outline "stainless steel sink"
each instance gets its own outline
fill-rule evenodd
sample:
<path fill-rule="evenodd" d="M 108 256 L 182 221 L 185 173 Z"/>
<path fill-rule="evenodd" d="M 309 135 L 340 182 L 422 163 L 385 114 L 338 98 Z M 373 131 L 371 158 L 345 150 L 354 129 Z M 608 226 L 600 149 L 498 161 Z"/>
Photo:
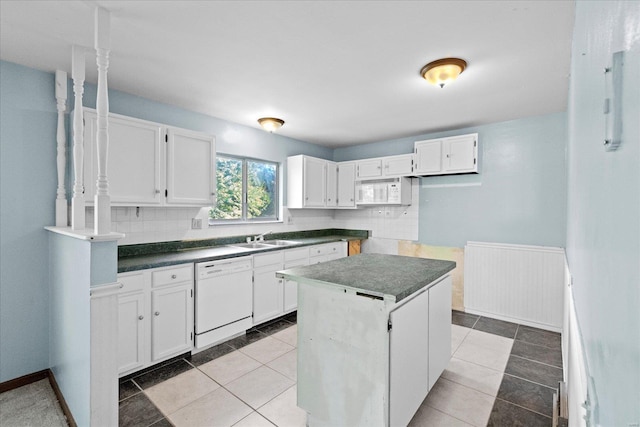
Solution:
<path fill-rule="evenodd" d="M 253 242 L 251 243 L 243 243 L 228 245 L 228 246 L 232 247 L 248 249 L 258 249 L 271 248 L 275 245 L 272 245 L 260 242 Z"/>
<path fill-rule="evenodd" d="M 265 241 L 262 243 L 274 246 L 287 246 L 300 244 L 300 242 L 289 240 L 267 240 L 269 241 Z"/>

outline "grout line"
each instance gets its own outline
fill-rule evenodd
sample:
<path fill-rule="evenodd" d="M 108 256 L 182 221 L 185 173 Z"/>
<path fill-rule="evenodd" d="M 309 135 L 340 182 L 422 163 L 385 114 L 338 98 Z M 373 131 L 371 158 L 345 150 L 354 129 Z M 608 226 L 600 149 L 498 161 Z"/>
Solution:
<path fill-rule="evenodd" d="M 497 396 L 496 400 L 500 400 L 504 402 L 520 408 L 528 411 L 545 417 L 550 419 L 553 418 L 549 416 L 536 411 L 517 404 L 501 398 L 498 398 Z"/>
<path fill-rule="evenodd" d="M 460 421 L 468 425 L 473 426 L 473 424 L 471 424 L 459 418 L 440 409 L 434 407 L 428 403 L 426 403 L 426 406 L 430 407 L 432 409 L 445 415 Z"/>
<path fill-rule="evenodd" d="M 563 370 L 563 368 L 533 359 L 528 358 L 524 356 L 514 355 L 515 354 L 510 354 L 510 358 L 511 356 L 515 357 L 532 362 L 534 362 L 542 365 L 561 370 Z"/>
<path fill-rule="evenodd" d="M 526 381 L 530 383 L 545 387 L 550 389 L 554 391 L 557 391 L 557 389 L 553 387 L 530 380 L 526 378 L 520 377 L 516 375 L 508 373 L 505 372 L 504 375 L 508 375 L 512 377 L 517 378 L 521 380 Z"/>

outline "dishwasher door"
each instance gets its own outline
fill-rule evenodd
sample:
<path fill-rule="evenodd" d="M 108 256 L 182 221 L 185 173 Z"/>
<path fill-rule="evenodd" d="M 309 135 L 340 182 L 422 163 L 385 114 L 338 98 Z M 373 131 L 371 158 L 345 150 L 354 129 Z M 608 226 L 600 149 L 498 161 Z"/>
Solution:
<path fill-rule="evenodd" d="M 196 264 L 197 272 L 195 303 L 195 329 L 197 335 L 252 316 L 252 257 L 240 257 Z"/>

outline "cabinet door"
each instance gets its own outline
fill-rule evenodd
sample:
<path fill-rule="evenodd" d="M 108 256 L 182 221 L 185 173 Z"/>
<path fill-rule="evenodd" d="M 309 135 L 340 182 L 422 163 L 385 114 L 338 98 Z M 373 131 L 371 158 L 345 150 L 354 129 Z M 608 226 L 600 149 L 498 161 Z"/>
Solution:
<path fill-rule="evenodd" d="M 429 305 L 428 309 L 429 323 L 429 390 L 431 389 L 450 361 L 451 353 L 451 294 L 452 280 L 450 275 L 429 289 Z"/>
<path fill-rule="evenodd" d="M 326 207 L 337 207 L 337 183 L 338 179 L 337 164 L 333 162 L 327 162 L 326 171 Z"/>
<path fill-rule="evenodd" d="M 164 185 L 161 181 L 163 171 L 162 155 L 163 151 L 162 134 L 160 125 L 136 119 L 110 114 L 109 119 L 109 138 L 107 172 L 111 202 L 116 205 L 161 205 L 164 201 Z M 98 169 L 96 139 L 97 123 L 96 113 L 91 110 L 85 110 L 84 147 L 84 174 L 85 200 L 90 204 L 94 202 L 93 198 L 95 193 Z"/>
<path fill-rule="evenodd" d="M 392 327 L 390 331 L 390 398 L 390 426 L 406 426 L 420 406 L 429 390 L 428 366 L 429 342 L 429 293 L 425 291 L 397 309 L 390 313 Z M 449 352 L 450 347 L 446 347 Z"/>
<path fill-rule="evenodd" d="M 151 292 L 152 304 L 151 310 L 152 316 L 152 361 L 163 359 L 192 349 L 193 327 L 193 312 L 192 283 L 186 284 L 157 289 Z"/>
<path fill-rule="evenodd" d="M 283 313 L 283 279 L 276 278 L 275 272 L 282 269 L 282 264 L 280 264 L 254 270 L 253 305 L 253 323 L 257 324 L 278 316 Z"/>
<path fill-rule="evenodd" d="M 210 206 L 215 204 L 216 179 L 215 174 L 215 138 L 211 135 L 174 128 L 168 128 L 167 133 L 168 138 L 167 145 L 167 203 L 196 206 Z"/>
<path fill-rule="evenodd" d="M 284 303 L 283 310 L 285 313 L 297 309 L 297 282 L 290 280 L 284 280 L 284 297 L 283 299 Z M 289 262 L 284 264 L 284 268 L 287 269 L 309 265 L 309 258 L 307 258 Z"/>
<path fill-rule="evenodd" d="M 412 175 L 413 171 L 413 157 L 412 153 L 407 155 L 395 156 L 390 156 L 383 159 L 383 173 L 385 177 L 397 177 L 408 176 Z"/>
<path fill-rule="evenodd" d="M 325 160 L 308 157 L 304 157 L 303 161 L 304 201 L 304 207 L 325 207 L 326 189 L 326 162 Z"/>
<path fill-rule="evenodd" d="M 357 161 L 357 179 L 367 179 L 381 177 L 382 175 L 382 159 L 367 159 L 369 160 Z"/>
<path fill-rule="evenodd" d="M 118 296 L 118 374 L 136 370 L 142 368 L 146 364 L 145 349 L 146 335 L 145 330 L 148 323 L 148 319 L 146 319 L 145 300 L 143 292 L 137 292 Z"/>
<path fill-rule="evenodd" d="M 473 172 L 477 171 L 477 134 L 459 136 L 445 139 L 443 148 L 444 154 L 444 170 L 448 173 L 452 173 Z"/>
<path fill-rule="evenodd" d="M 440 174 L 442 171 L 442 140 L 426 140 L 424 141 L 419 141 L 415 142 L 414 167 L 414 174 L 421 175 Z"/>
<path fill-rule="evenodd" d="M 338 174 L 337 172 L 338 179 L 337 206 L 342 207 L 355 207 L 355 162 L 344 162 L 338 164 Z"/>

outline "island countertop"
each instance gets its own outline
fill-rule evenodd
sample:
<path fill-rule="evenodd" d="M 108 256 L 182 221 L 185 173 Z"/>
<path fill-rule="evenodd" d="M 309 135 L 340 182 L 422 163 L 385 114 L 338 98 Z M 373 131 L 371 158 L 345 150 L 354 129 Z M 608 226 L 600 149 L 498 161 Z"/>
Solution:
<path fill-rule="evenodd" d="M 359 293 L 382 299 L 391 299 L 398 302 L 426 286 L 455 268 L 456 262 L 450 261 L 381 254 L 361 254 L 323 263 L 280 271 L 276 273 L 277 277 L 304 283 L 318 283 L 339 285 L 354 289 Z"/>

